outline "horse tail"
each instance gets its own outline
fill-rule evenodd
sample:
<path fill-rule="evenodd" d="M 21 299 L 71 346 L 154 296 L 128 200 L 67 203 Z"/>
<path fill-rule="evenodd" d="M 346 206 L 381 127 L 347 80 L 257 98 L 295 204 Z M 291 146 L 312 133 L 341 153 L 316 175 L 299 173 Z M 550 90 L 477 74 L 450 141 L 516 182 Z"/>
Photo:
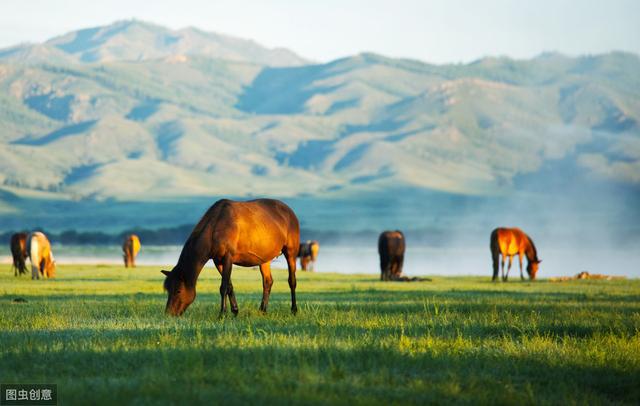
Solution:
<path fill-rule="evenodd" d="M 38 239 L 36 233 L 32 233 L 28 238 L 29 250 L 28 249 L 31 264 L 32 268 L 32 279 L 38 279 L 39 277 L 40 265 L 41 261 L 40 254 L 40 249 Z"/>
<path fill-rule="evenodd" d="M 499 260 L 500 250 L 498 238 L 498 230 L 497 228 L 492 231 L 490 238 L 490 248 L 492 257 L 493 269 L 493 275 L 492 280 L 496 280 L 498 276 L 499 266 Z"/>
<path fill-rule="evenodd" d="M 26 251 L 21 251 L 20 254 L 17 259 L 17 266 L 16 266 L 18 270 L 21 274 L 26 273 L 26 266 L 25 255 Z"/>

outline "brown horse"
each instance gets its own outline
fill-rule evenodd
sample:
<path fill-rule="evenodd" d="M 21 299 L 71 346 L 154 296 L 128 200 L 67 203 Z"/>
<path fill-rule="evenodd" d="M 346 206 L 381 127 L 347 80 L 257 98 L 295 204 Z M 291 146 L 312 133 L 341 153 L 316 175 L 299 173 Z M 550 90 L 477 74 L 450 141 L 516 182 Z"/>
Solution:
<path fill-rule="evenodd" d="M 56 264 L 51 249 L 50 243 L 47 237 L 41 232 L 34 232 L 27 237 L 27 253 L 28 251 L 32 269 L 32 279 L 40 279 L 39 272 L 43 277 L 51 278 L 55 278 Z"/>
<path fill-rule="evenodd" d="M 382 281 L 396 280 L 401 276 L 405 250 L 405 239 L 403 233 L 398 230 L 395 231 L 385 231 L 380 234 L 378 244 L 378 249 L 380 258 L 381 278 Z"/>
<path fill-rule="evenodd" d="M 231 280 L 231 272 L 233 264 L 247 267 L 259 265 L 263 284 L 263 294 L 260 310 L 266 312 L 270 293 L 273 282 L 270 267 L 271 260 L 283 253 L 287 261 L 289 276 L 288 280 L 291 292 L 291 309 L 294 315 L 297 311 L 295 292 L 296 286 L 296 261 L 299 245 L 299 222 L 293 211 L 281 201 L 269 199 L 260 199 L 244 202 L 233 201 L 224 199 L 217 202 L 207 211 L 195 227 L 184 245 L 177 264 L 172 271 L 162 271 L 166 276 L 163 287 L 169 293 L 165 311 L 174 316 L 183 314 L 189 305 L 195 300 L 197 279 L 206 262 L 211 258 L 222 277 L 220 290 L 221 300 L 221 315 L 226 311 L 226 297 L 228 296 L 233 314 L 238 314 L 238 308 Z"/>
<path fill-rule="evenodd" d="M 522 269 L 523 256 L 526 255 L 528 262 L 526 269 L 531 280 L 535 280 L 541 260 L 538 259 L 536 247 L 530 237 L 521 230 L 517 228 L 497 228 L 491 233 L 490 246 L 493 262 L 493 276 L 492 280 L 495 281 L 498 277 L 498 271 L 500 255 L 502 255 L 501 267 L 503 281 L 507 281 L 509 272 L 512 265 L 512 259 L 514 255 L 518 255 L 519 259 L 521 280 L 524 280 Z M 505 257 L 509 257 L 509 261 L 506 276 L 504 271 Z"/>
<path fill-rule="evenodd" d="M 10 246 L 12 255 L 14 272 L 14 276 L 22 275 L 27 273 L 26 263 L 26 259 L 28 256 L 26 247 L 27 233 L 16 233 L 11 236 Z"/>
<path fill-rule="evenodd" d="M 134 234 L 130 234 L 126 236 L 122 246 L 124 263 L 126 268 L 131 267 L 135 267 L 135 259 L 139 251 L 141 246 L 140 241 L 138 236 Z"/>
<path fill-rule="evenodd" d="M 300 244 L 298 253 L 298 257 L 300 257 L 300 261 L 301 267 L 303 271 L 307 271 L 308 264 L 311 264 L 310 271 L 315 271 L 315 263 L 317 259 L 319 251 L 319 243 L 316 241 L 307 241 Z"/>

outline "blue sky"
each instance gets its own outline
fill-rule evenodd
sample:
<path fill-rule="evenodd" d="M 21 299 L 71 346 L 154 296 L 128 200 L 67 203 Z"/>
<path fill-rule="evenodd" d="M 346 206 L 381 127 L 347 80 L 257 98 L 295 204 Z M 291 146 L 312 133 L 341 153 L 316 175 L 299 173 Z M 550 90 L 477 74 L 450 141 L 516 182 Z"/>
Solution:
<path fill-rule="evenodd" d="M 402 0 L 387 1 L 365 0 L 277 0 L 267 1 L 231 0 L 227 1 L 195 0 L 165 1 L 118 0 L 94 2 L 83 0 L 3 0 L 0 4 L 0 48 L 23 42 L 37 42 L 75 29 L 111 23 L 116 20 L 135 18 L 175 28 L 190 26 L 251 39 L 271 47 L 280 46 L 289 48 L 306 57 L 319 61 L 326 61 L 364 51 L 371 51 L 394 57 L 411 57 L 435 63 L 466 62 L 488 55 L 505 55 L 518 58 L 528 58 L 545 51 L 557 51 L 572 55 L 624 50 L 640 54 L 640 0 L 440 0 L 436 1 Z"/>

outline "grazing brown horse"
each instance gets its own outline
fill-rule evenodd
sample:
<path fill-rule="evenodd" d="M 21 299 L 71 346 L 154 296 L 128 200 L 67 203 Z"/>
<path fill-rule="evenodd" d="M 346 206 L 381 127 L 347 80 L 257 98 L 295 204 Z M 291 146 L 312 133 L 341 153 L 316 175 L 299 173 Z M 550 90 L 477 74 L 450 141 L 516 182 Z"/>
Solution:
<path fill-rule="evenodd" d="M 135 267 L 135 259 L 139 251 L 141 246 L 140 241 L 138 236 L 134 234 L 130 234 L 126 236 L 122 246 L 124 262 L 126 268 L 131 267 Z"/>
<path fill-rule="evenodd" d="M 306 272 L 308 265 L 311 264 L 310 271 L 315 271 L 315 263 L 317 259 L 319 251 L 319 243 L 316 241 L 307 241 L 300 244 L 298 254 L 300 258 L 301 269 Z"/>
<path fill-rule="evenodd" d="M 10 246 L 12 255 L 14 272 L 14 276 L 22 275 L 27 273 L 26 263 L 26 259 L 28 256 L 26 246 L 27 233 L 16 233 L 11 236 Z"/>
<path fill-rule="evenodd" d="M 497 228 L 491 233 L 490 246 L 493 262 L 493 276 L 492 280 L 495 281 L 498 277 L 498 270 L 500 255 L 502 255 L 501 267 L 503 281 L 507 281 L 509 272 L 512 265 L 512 259 L 514 255 L 518 255 L 519 259 L 521 280 L 524 280 L 522 269 L 523 256 L 526 255 L 528 262 L 526 269 L 531 280 L 535 280 L 541 260 L 538 259 L 536 247 L 530 237 L 518 228 Z M 508 266 L 506 276 L 504 271 L 505 257 L 509 258 Z"/>
<path fill-rule="evenodd" d="M 41 232 L 32 232 L 27 238 L 27 253 L 28 251 L 32 269 L 32 279 L 40 279 L 39 273 L 44 277 L 51 278 L 55 278 L 56 264 L 51 249 L 50 243 L 47 237 Z"/>
<path fill-rule="evenodd" d="M 405 239 L 403 233 L 398 230 L 394 231 L 385 231 L 379 235 L 378 248 L 380 258 L 381 278 L 382 281 L 396 280 L 401 276 L 405 250 Z"/>
<path fill-rule="evenodd" d="M 226 297 L 228 296 L 233 314 L 238 314 L 238 308 L 231 280 L 231 272 L 233 264 L 247 267 L 259 265 L 263 284 L 263 294 L 260 310 L 266 312 L 273 280 L 271 275 L 270 262 L 276 257 L 283 253 L 287 261 L 289 276 L 288 280 L 291 292 L 291 309 L 294 315 L 297 311 L 295 292 L 296 286 L 296 259 L 299 247 L 299 222 L 293 211 L 281 201 L 269 199 L 260 199 L 244 202 L 233 201 L 224 199 L 217 202 L 207 211 L 195 227 L 184 245 L 177 264 L 172 271 L 162 271 L 166 276 L 164 287 L 168 293 L 166 312 L 174 316 L 181 315 L 195 299 L 197 278 L 206 262 L 211 258 L 222 277 L 220 290 L 221 300 L 221 315 L 226 311 Z"/>

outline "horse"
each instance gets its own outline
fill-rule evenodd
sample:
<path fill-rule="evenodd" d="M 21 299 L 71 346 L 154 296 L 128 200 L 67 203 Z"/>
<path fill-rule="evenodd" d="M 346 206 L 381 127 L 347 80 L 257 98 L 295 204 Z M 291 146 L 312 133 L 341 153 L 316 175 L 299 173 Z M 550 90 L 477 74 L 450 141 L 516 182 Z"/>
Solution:
<path fill-rule="evenodd" d="M 518 255 L 520 267 L 520 272 L 521 280 L 524 280 L 522 269 L 523 256 L 526 255 L 528 263 L 526 269 L 530 279 L 535 280 L 541 261 L 538 257 L 536 248 L 530 237 L 518 228 L 497 228 L 492 231 L 490 239 L 490 246 L 493 263 L 493 275 L 492 280 L 495 281 L 498 277 L 498 271 L 500 255 L 502 255 L 501 267 L 503 281 L 507 281 L 509 272 L 512 265 L 512 259 L 514 255 Z M 509 257 L 509 261 L 506 276 L 504 271 L 505 257 Z"/>
<path fill-rule="evenodd" d="M 315 263 L 317 259 L 319 251 L 319 243 L 316 241 L 307 241 L 300 244 L 298 253 L 298 257 L 300 257 L 300 263 L 302 271 L 307 271 L 307 266 L 311 263 L 310 271 L 315 271 Z"/>
<path fill-rule="evenodd" d="M 380 234 L 378 242 L 378 248 L 380 259 L 381 277 L 381 281 L 386 281 L 399 279 L 402 271 L 405 249 L 405 238 L 402 232 L 398 230 L 394 231 L 385 231 Z"/>
<path fill-rule="evenodd" d="M 12 265 L 13 270 L 14 268 L 14 276 L 26 274 L 27 270 L 26 265 L 26 259 L 28 256 L 26 248 L 27 233 L 16 233 L 11 236 L 10 245 L 13 260 Z"/>
<path fill-rule="evenodd" d="M 27 253 L 28 251 L 32 269 L 32 279 L 39 279 L 40 277 L 39 272 L 43 277 L 51 278 L 55 277 L 56 266 L 54 257 L 53 256 L 50 243 L 47 237 L 41 232 L 32 232 L 27 238 Z"/>
<path fill-rule="evenodd" d="M 140 241 L 138 236 L 134 234 L 130 234 L 125 237 L 122 247 L 124 263 L 126 268 L 131 267 L 135 267 L 135 259 L 139 251 L 141 246 Z"/>
<path fill-rule="evenodd" d="M 196 297 L 196 282 L 201 271 L 208 260 L 212 259 L 222 278 L 220 289 L 221 301 L 220 316 L 227 312 L 226 298 L 228 297 L 234 315 L 238 315 L 238 307 L 231 279 L 232 266 L 237 265 L 246 267 L 259 266 L 262 278 L 263 292 L 260 310 L 266 313 L 271 289 L 273 282 L 270 266 L 271 261 L 282 253 L 286 259 L 288 267 L 288 280 L 291 293 L 291 312 L 297 314 L 296 293 L 296 260 L 300 243 L 299 221 L 292 209 L 279 200 L 267 199 L 259 199 L 248 201 L 235 201 L 224 199 L 218 201 L 211 206 L 196 225 L 184 245 L 177 263 L 171 271 L 161 270 L 166 277 L 164 287 L 168 294 L 165 313 L 175 316 L 182 315 Z"/>

